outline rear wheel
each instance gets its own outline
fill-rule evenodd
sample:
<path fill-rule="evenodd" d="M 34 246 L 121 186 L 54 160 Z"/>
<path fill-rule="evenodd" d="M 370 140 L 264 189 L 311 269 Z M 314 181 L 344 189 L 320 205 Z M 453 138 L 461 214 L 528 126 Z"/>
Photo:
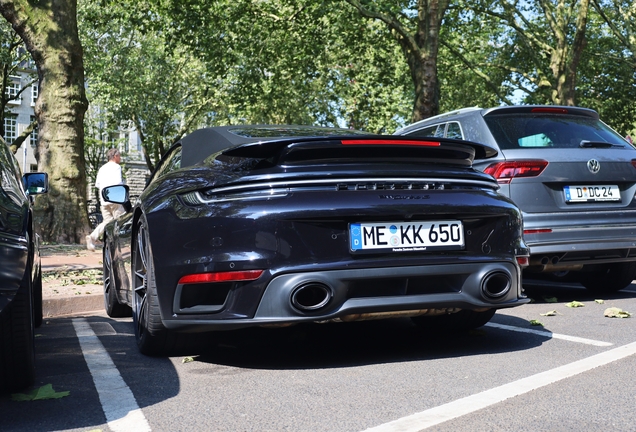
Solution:
<path fill-rule="evenodd" d="M 105 310 L 110 317 L 130 317 L 132 313 L 132 309 L 127 305 L 119 303 L 116 292 L 116 282 L 114 275 L 111 247 L 106 238 L 103 251 L 103 276 L 104 298 Z"/>
<path fill-rule="evenodd" d="M 26 268 L 24 277 L 19 289 L 12 301 L 0 315 L 0 392 L 9 392 L 19 390 L 33 384 L 35 375 L 33 315 L 33 304 L 31 280 L 31 270 L 30 265 Z"/>
<path fill-rule="evenodd" d="M 132 305 L 133 319 L 136 341 L 141 353 L 147 355 L 158 355 L 165 354 L 171 348 L 174 337 L 163 325 L 161 321 L 156 285 L 152 252 L 145 217 L 139 220 L 133 258 L 133 286 Z"/>
<path fill-rule="evenodd" d="M 411 319 L 417 326 L 423 329 L 439 332 L 457 332 L 471 330 L 485 325 L 495 315 L 496 309 L 490 309 L 485 311 L 462 310 L 456 313 L 433 316 L 418 316 Z"/>
<path fill-rule="evenodd" d="M 617 263 L 601 266 L 599 270 L 592 272 L 581 272 L 580 277 L 580 283 L 587 289 L 595 293 L 612 293 L 623 289 L 629 286 L 636 277 L 636 262 L 627 262 L 625 263 Z"/>

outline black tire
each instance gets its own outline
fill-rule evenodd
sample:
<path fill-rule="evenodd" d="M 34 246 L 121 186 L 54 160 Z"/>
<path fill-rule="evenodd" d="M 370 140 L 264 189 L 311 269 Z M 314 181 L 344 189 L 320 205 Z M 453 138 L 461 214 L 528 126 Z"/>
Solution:
<path fill-rule="evenodd" d="M 0 393 L 20 390 L 33 384 L 35 376 L 33 302 L 31 280 L 31 268 L 29 263 L 19 289 L 12 301 L 0 315 Z"/>
<path fill-rule="evenodd" d="M 593 293 L 604 294 L 616 292 L 629 286 L 636 277 L 636 262 L 628 262 L 624 263 L 617 263 L 601 266 L 600 270 L 593 272 L 580 272 L 580 283 L 587 289 Z"/>
<path fill-rule="evenodd" d="M 33 313 L 34 327 L 38 328 L 42 325 L 43 319 L 43 296 L 42 275 L 41 268 L 39 268 L 35 276 L 33 283 Z"/>
<path fill-rule="evenodd" d="M 462 310 L 456 313 L 433 316 L 418 316 L 411 319 L 417 326 L 425 330 L 443 333 L 450 332 L 459 332 L 466 331 L 480 327 L 486 324 L 495 315 L 496 309 L 490 309 L 485 311 Z"/>
<path fill-rule="evenodd" d="M 117 318 L 124 317 L 128 317 L 132 316 L 132 308 L 127 305 L 119 303 L 116 293 L 117 288 L 114 273 L 111 249 L 106 237 L 103 252 L 103 278 L 104 300 L 105 309 L 109 317 Z"/>
<path fill-rule="evenodd" d="M 165 355 L 174 348 L 175 336 L 165 328 L 161 320 L 154 270 L 153 257 L 145 218 L 142 216 L 139 222 L 136 236 L 132 262 L 133 276 L 132 308 L 133 320 L 136 342 L 141 353 L 147 355 Z"/>

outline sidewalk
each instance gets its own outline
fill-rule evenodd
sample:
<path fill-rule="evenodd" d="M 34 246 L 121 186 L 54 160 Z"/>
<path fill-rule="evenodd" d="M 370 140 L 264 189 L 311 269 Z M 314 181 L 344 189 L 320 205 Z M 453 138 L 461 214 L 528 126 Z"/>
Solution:
<path fill-rule="evenodd" d="M 54 317 L 104 310 L 104 302 L 101 286 L 93 285 L 89 286 L 91 294 L 86 294 L 87 286 L 77 286 L 73 285 L 65 286 L 62 294 L 60 296 L 61 289 L 53 284 L 50 280 L 53 274 L 74 271 L 102 270 L 102 254 L 100 249 L 93 252 L 86 250 L 82 245 L 57 245 L 55 246 L 42 246 L 41 251 L 41 263 L 43 278 L 43 318 Z M 82 295 L 73 295 L 74 290 Z"/>
<path fill-rule="evenodd" d="M 42 256 L 41 258 L 42 272 L 49 272 L 57 270 L 75 270 L 98 269 L 102 269 L 102 254 L 100 249 L 93 252 L 87 251 L 84 253 L 73 255 L 56 255 Z"/>

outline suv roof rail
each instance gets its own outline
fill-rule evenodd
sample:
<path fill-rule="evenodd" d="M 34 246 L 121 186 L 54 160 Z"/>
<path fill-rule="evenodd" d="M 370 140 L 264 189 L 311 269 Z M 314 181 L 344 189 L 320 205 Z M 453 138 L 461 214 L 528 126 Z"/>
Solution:
<path fill-rule="evenodd" d="M 468 107 L 455 110 L 447 112 L 434 116 L 426 118 L 401 128 L 395 131 L 394 134 L 399 134 L 403 132 L 412 128 L 416 128 L 421 124 L 439 120 L 443 119 L 447 117 L 474 111 L 482 110 L 482 108 L 477 106 L 472 107 Z"/>

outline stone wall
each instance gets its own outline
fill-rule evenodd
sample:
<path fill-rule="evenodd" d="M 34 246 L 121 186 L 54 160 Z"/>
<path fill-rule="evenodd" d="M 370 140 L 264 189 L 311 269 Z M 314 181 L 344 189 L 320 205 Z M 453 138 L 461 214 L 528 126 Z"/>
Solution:
<path fill-rule="evenodd" d="M 145 162 L 137 161 L 122 161 L 122 170 L 125 183 L 129 186 L 130 191 L 131 201 L 134 205 L 136 199 L 142 192 L 146 185 L 146 182 L 150 176 L 150 173 Z M 89 213 L 99 211 L 99 205 L 97 205 L 96 190 L 93 184 L 88 185 L 88 199 L 90 200 L 89 207 Z"/>
<path fill-rule="evenodd" d="M 147 180 L 150 176 L 150 173 L 145 162 L 128 161 L 124 162 L 123 171 L 126 183 L 129 187 L 130 191 L 131 200 L 134 204 L 135 199 L 141 194 L 146 185 Z"/>

